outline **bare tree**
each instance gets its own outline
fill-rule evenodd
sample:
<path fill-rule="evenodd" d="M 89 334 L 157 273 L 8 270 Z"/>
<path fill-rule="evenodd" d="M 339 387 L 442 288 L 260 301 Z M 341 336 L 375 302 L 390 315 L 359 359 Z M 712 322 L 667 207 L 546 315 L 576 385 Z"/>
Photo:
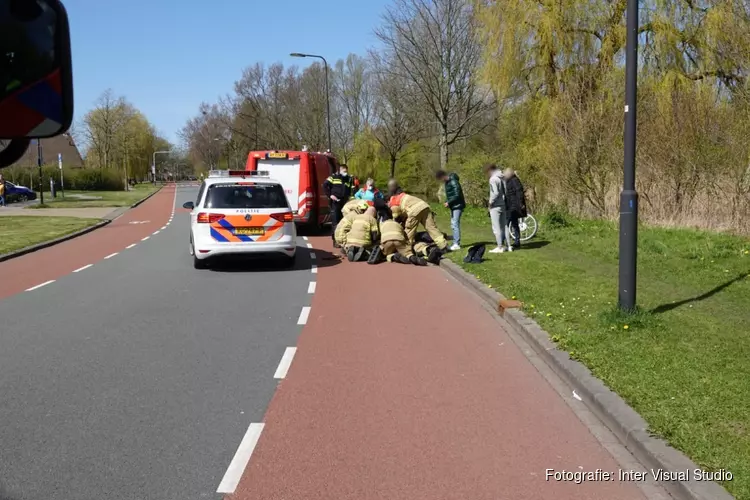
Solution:
<path fill-rule="evenodd" d="M 337 61 L 333 71 L 332 93 L 333 105 L 332 127 L 336 138 L 337 148 L 341 153 L 342 158 L 345 163 L 352 157 L 355 146 L 355 142 L 362 133 L 371 120 L 373 109 L 372 76 L 366 59 L 351 53 L 346 59 Z"/>
<path fill-rule="evenodd" d="M 377 53 L 372 53 L 372 59 L 374 68 L 372 73 L 373 79 L 375 119 L 373 125 L 373 134 L 389 158 L 390 164 L 390 178 L 396 177 L 396 164 L 403 156 L 403 152 L 407 145 L 417 137 L 421 130 L 420 126 L 421 122 L 412 111 L 414 91 L 410 88 L 410 82 L 390 73 L 387 68 L 391 65 Z"/>
<path fill-rule="evenodd" d="M 441 164 L 444 169 L 447 165 L 450 145 L 477 130 L 467 126 L 495 103 L 488 88 L 478 87 L 475 77 L 481 60 L 482 50 L 477 38 L 470 0 L 396 0 L 395 5 L 387 9 L 383 17 L 383 25 L 374 32 L 385 48 L 385 55 L 394 62 L 387 70 L 392 76 L 412 82 L 418 91 L 421 99 L 440 128 L 439 141 Z"/>
<path fill-rule="evenodd" d="M 180 133 L 181 138 L 194 157 L 209 168 L 214 168 L 218 166 L 222 151 L 225 149 L 229 134 L 225 125 L 226 120 L 217 104 L 211 105 L 204 103 L 199 107 L 199 115 L 189 120 Z"/>
<path fill-rule="evenodd" d="M 94 109 L 88 112 L 83 120 L 81 132 L 89 149 L 96 156 L 100 167 L 110 167 L 113 162 L 113 157 L 118 148 L 117 138 L 132 116 L 134 109 L 127 102 L 124 97 L 116 97 L 111 89 L 107 89 L 99 98 Z"/>

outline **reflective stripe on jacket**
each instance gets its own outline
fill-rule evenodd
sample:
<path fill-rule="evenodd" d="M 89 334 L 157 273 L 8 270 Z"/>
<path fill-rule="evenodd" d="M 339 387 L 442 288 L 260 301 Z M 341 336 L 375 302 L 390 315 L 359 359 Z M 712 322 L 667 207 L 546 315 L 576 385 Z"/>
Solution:
<path fill-rule="evenodd" d="M 346 236 L 346 245 L 350 245 L 363 247 L 367 247 L 373 245 L 373 235 L 378 235 L 378 225 L 375 218 L 365 214 L 361 214 L 353 217 L 351 228 Z"/>
<path fill-rule="evenodd" d="M 404 193 L 393 196 L 389 201 L 389 206 L 399 206 L 402 213 L 406 214 L 407 217 L 416 217 L 426 210 L 430 209 L 429 205 L 423 200 L 415 196 Z"/>
<path fill-rule="evenodd" d="M 403 226 L 394 220 L 390 219 L 389 220 L 385 220 L 380 223 L 381 243 L 392 241 L 405 242 L 407 241 Z"/>

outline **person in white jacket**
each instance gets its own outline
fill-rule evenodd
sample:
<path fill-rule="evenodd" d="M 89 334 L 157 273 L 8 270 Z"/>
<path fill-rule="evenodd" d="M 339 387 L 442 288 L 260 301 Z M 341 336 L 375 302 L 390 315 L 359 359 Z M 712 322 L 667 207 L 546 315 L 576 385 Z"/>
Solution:
<path fill-rule="evenodd" d="M 508 232 L 506 192 L 505 182 L 502 174 L 502 170 L 492 163 L 484 168 L 488 176 L 490 189 L 488 206 L 491 220 L 492 228 L 498 246 L 489 253 L 500 253 L 513 250 Z"/>

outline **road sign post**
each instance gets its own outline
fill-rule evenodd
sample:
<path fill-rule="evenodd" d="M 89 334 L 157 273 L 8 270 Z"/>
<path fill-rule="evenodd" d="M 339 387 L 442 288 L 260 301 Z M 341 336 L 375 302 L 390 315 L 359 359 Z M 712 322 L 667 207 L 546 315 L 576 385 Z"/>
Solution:
<path fill-rule="evenodd" d="M 38 161 L 39 183 L 38 181 L 40 196 L 40 204 L 43 205 L 44 201 L 43 188 L 44 190 L 43 181 L 43 151 L 42 146 L 41 139 L 36 139 L 37 147 Z"/>
<path fill-rule="evenodd" d="M 60 173 L 61 194 L 63 199 L 65 198 L 64 193 L 64 183 L 63 168 L 62 157 L 62 153 L 58 153 L 58 165 Z"/>

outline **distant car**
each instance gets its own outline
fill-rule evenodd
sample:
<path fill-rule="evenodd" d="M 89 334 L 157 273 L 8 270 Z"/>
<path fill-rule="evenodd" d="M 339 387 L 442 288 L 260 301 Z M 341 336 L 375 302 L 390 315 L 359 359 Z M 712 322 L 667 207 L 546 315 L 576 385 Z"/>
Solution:
<path fill-rule="evenodd" d="M 23 186 L 20 186 L 6 180 L 5 186 L 6 202 L 10 203 L 16 201 L 22 201 L 32 200 L 36 199 L 37 195 L 33 190 Z"/>
<path fill-rule="evenodd" d="M 269 178 L 267 172 L 227 171 L 217 171 L 211 173 L 201 184 L 196 202 L 186 202 L 183 207 L 190 210 L 190 249 L 195 269 L 207 268 L 208 261 L 217 257 L 232 255 L 281 255 L 290 267 L 296 262 L 297 234 L 292 210 L 289 205 L 284 189 L 278 181 Z"/>

